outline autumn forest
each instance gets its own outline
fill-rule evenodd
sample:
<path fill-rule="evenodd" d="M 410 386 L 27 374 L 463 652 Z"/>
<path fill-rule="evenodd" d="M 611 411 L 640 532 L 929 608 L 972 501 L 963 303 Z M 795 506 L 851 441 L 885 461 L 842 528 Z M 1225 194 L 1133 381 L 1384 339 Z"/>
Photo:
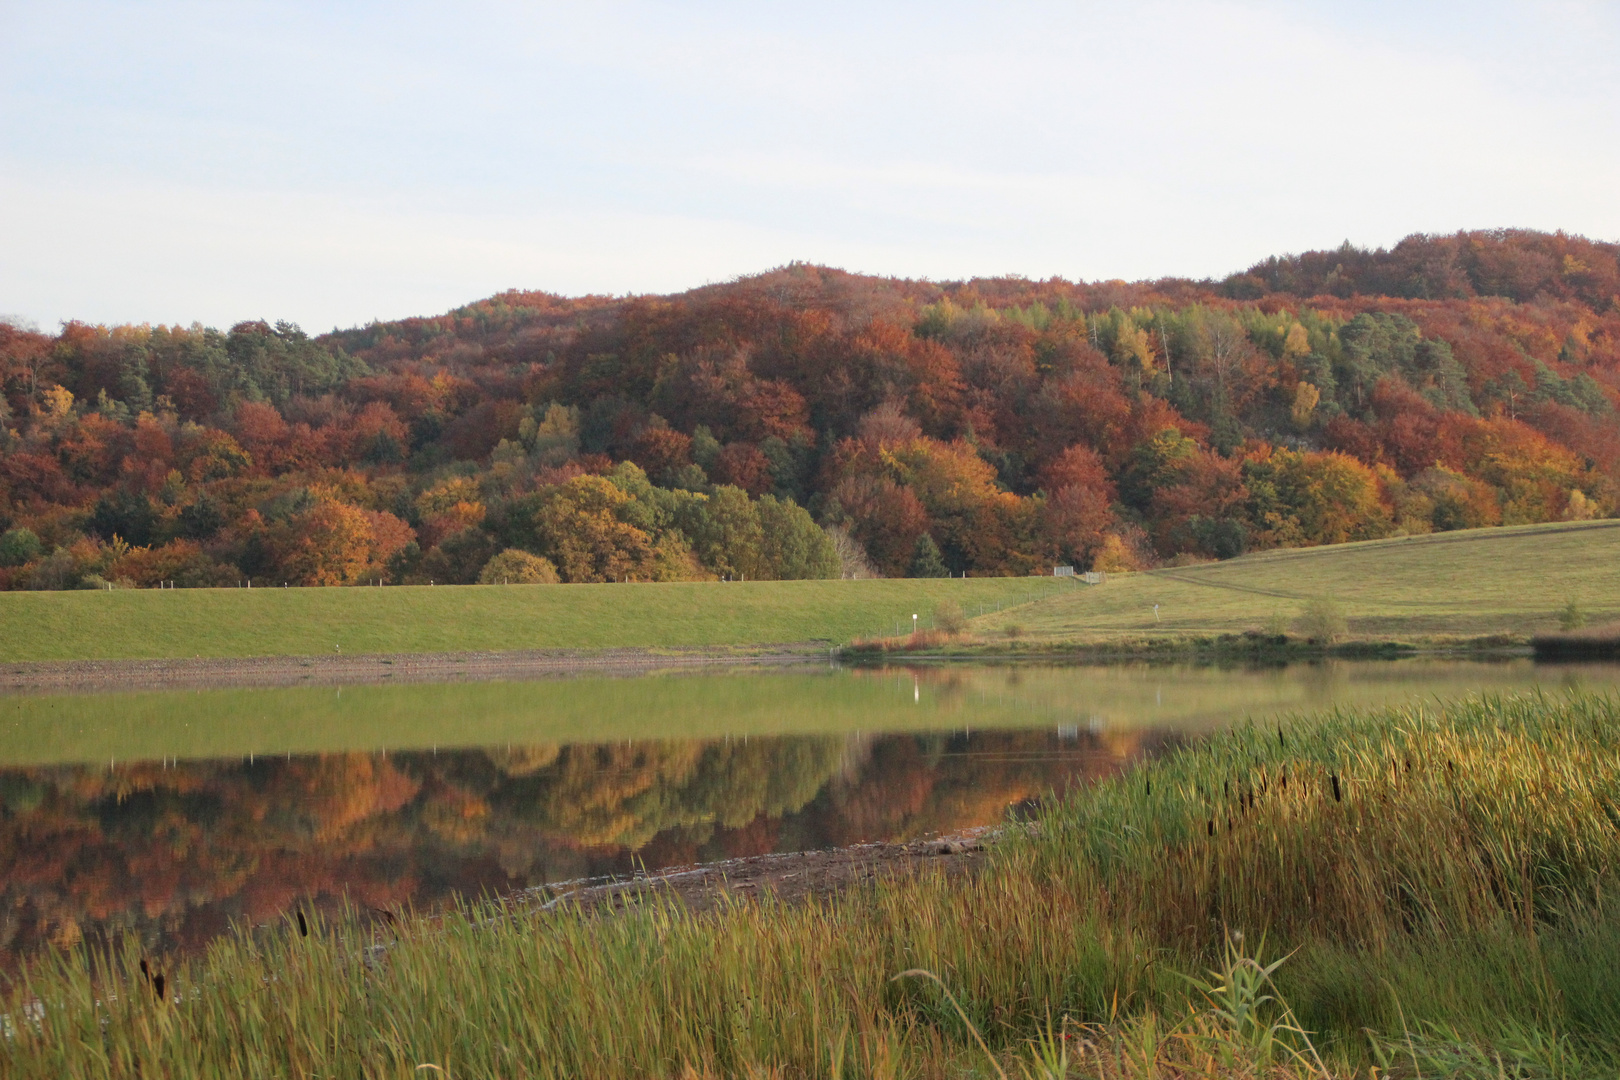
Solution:
<path fill-rule="evenodd" d="M 510 291 L 447 313 L 311 337 L 290 323 L 245 322 L 231 328 L 65 325 L 54 335 L 0 324 L 0 589 L 702 580 L 1050 573 L 1054 564 L 1117 571 L 1263 550 L 1492 525 L 1611 516 L 1620 504 L 1620 246 L 1559 234 L 1508 231 L 1410 237 L 1390 250 L 1339 249 L 1271 259 L 1221 281 L 1071 283 L 1005 278 L 939 283 L 867 277 L 801 264 L 673 296 L 569 297 Z"/>

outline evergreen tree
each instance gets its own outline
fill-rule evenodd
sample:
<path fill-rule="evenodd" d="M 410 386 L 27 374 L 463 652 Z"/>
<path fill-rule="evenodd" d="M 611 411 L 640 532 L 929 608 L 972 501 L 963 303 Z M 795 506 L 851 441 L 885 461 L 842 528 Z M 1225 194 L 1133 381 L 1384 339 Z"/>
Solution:
<path fill-rule="evenodd" d="M 917 540 L 908 576 L 914 578 L 938 578 L 950 576 L 950 572 L 942 558 L 940 550 L 931 535 L 925 532 Z"/>

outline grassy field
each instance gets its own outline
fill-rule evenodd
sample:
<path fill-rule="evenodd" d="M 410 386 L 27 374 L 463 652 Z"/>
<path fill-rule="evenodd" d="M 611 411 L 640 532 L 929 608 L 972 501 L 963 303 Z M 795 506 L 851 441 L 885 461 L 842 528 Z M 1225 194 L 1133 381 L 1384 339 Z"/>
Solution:
<path fill-rule="evenodd" d="M 1410 659 L 1375 663 L 1333 661 L 1284 669 L 1193 665 L 935 665 L 911 669 L 797 667 L 776 671 L 447 683 L 0 695 L 0 768 L 117 761 L 237 758 L 262 755 L 673 739 L 1074 726 L 1126 735 L 1143 730 L 1206 732 L 1255 718 L 1335 707 L 1366 708 L 1490 691 L 1511 692 L 1536 687 L 1620 690 L 1620 667 L 1597 665 L 1538 668 L 1527 660 L 1491 663 L 1458 660 Z"/>
<path fill-rule="evenodd" d="M 568 909 L 485 905 L 438 920 L 408 916 L 393 925 L 284 925 L 221 940 L 205 958 L 187 962 L 151 957 L 143 976 L 138 951 L 54 953 L 25 971 L 0 997 L 0 1073 L 17 1078 L 266 1076 L 844 1077 L 1604 1077 L 1620 1068 L 1620 829 L 1620 699 L 1529 695 L 1378 712 L 1325 714 L 1286 725 L 1237 728 L 1075 794 L 996 846 L 978 876 L 889 881 L 800 907 L 742 901 L 701 916 L 653 903 L 606 918 L 582 918 Z"/>
<path fill-rule="evenodd" d="M 941 600 L 952 599 L 968 610 L 1003 607 L 1074 588 L 1050 579 L 1015 578 L 571 585 L 273 589 L 141 590 L 0 593 L 0 661 L 312 655 L 342 652 L 352 654 L 637 647 L 746 646 L 815 641 L 840 644 L 858 636 L 892 633 L 915 612 L 927 618 Z"/>
<path fill-rule="evenodd" d="M 995 637 L 1008 624 L 1016 624 L 1028 641 L 1113 640 L 1170 634 L 1207 635 L 1292 626 L 1307 602 L 1324 596 L 1335 601 L 1347 616 L 1351 637 L 1386 640 L 1505 635 L 1521 638 L 1558 627 L 1558 612 L 1573 599 L 1594 622 L 1620 618 L 1620 520 L 1475 530 L 1316 548 L 1271 551 L 1221 562 L 1114 577 L 1102 586 L 1084 589 L 1022 610 L 971 620 L 975 633 Z"/>
<path fill-rule="evenodd" d="M 308 589 L 0 593 L 0 661 L 396 653 L 536 649 L 743 647 L 814 641 L 837 644 L 909 631 L 913 612 L 928 626 L 937 604 L 952 600 L 963 608 L 975 633 L 996 638 L 1010 624 L 1029 642 L 1125 640 L 1150 635 L 1207 635 L 1291 625 L 1309 599 L 1327 596 L 1344 608 L 1353 636 L 1378 639 L 1517 636 L 1557 627 L 1557 612 L 1573 599 L 1596 620 L 1620 617 L 1620 522 L 1605 521 L 1481 530 L 1253 555 L 1225 562 L 1117 576 L 1099 588 L 1040 578 Z"/>

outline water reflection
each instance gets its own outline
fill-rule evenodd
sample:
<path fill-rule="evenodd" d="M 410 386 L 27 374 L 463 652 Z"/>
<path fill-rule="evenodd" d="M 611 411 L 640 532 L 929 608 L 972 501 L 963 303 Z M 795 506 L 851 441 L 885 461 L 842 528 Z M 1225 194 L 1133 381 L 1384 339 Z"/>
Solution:
<path fill-rule="evenodd" d="M 136 931 L 153 947 L 198 947 L 234 920 L 268 921 L 297 902 L 334 906 L 344 894 L 366 907 L 431 906 L 451 897 L 711 859 L 918 836 L 996 822 L 1009 806 L 1076 781 L 1105 775 L 1177 738 L 1256 716 L 1530 689 L 1615 689 L 1620 673 L 1614 665 L 1543 669 L 1524 661 L 1489 664 L 1436 660 L 1328 664 L 1263 669 L 1149 665 L 822 670 L 478 683 L 0 695 L 0 969 L 42 946 Z"/>
<path fill-rule="evenodd" d="M 803 850 L 946 831 L 997 821 L 1009 805 L 1072 782 L 1107 774 L 1162 741 L 1162 736 L 1100 733 L 1032 731 L 631 741 L 564 745 L 543 743 L 448 751 L 375 752 L 0 770 L 0 961 L 8 967 L 46 941 L 65 944 L 134 930 L 154 948 L 196 948 L 235 920 L 267 921 L 299 901 L 335 908 L 344 894 L 365 907 L 426 906 L 446 899 L 587 876 L 784 850 Z"/>

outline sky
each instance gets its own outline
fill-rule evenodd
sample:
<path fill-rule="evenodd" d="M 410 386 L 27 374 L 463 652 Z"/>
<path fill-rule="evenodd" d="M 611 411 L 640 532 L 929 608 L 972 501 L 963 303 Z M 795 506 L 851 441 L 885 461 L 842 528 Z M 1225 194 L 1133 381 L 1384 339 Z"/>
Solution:
<path fill-rule="evenodd" d="M 229 325 L 250 318 L 293 320 L 312 332 L 440 311 L 513 287 L 568 294 L 673 292 L 802 260 L 864 273 L 945 279 L 1008 274 L 1090 280 L 1225 276 L 1269 255 L 1340 245 L 1389 246 L 1410 233 L 1525 226 L 1620 241 L 1620 6 L 1616 3 L 1231 2 L 763 3 L 250 2 L 0 0 L 0 314 L 51 331 L 63 320 Z"/>

